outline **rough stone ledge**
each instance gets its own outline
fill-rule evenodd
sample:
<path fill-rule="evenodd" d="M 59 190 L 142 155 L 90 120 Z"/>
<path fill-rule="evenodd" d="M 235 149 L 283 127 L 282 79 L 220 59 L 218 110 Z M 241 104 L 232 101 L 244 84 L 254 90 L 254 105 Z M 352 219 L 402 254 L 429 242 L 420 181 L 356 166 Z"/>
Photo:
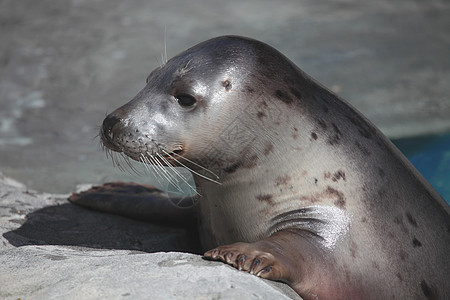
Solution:
<path fill-rule="evenodd" d="M 189 249 L 190 234 L 186 229 L 168 228 L 83 209 L 67 202 L 67 195 L 40 194 L 29 190 L 22 184 L 0 174 L 0 299 L 7 299 L 169 299 L 300 299 L 287 285 L 258 278 L 221 263 L 204 260 L 200 255 L 172 251 Z"/>

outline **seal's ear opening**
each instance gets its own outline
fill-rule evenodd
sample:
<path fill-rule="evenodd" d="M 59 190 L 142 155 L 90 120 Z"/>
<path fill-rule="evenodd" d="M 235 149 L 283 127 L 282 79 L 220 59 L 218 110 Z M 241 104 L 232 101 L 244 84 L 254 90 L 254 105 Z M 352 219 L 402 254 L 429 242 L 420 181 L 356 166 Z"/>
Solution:
<path fill-rule="evenodd" d="M 192 96 L 188 94 L 178 94 L 180 95 L 176 95 L 175 97 L 179 104 L 184 107 L 189 107 L 193 105 L 197 102 L 195 98 Z"/>

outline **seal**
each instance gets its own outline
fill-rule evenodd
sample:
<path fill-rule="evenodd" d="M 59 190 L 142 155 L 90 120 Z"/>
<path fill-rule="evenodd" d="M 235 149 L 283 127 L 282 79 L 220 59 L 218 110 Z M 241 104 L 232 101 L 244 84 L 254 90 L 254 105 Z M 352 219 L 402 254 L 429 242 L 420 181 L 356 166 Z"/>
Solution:
<path fill-rule="evenodd" d="M 450 295 L 448 272 L 450 268 L 450 226 L 449 207 L 392 143 L 358 111 L 307 75 L 282 54 L 267 44 L 252 39 L 236 36 L 222 36 L 201 43 L 179 54 L 151 73 L 144 88 L 135 98 L 106 117 L 100 131 L 101 139 L 110 152 L 118 152 L 146 165 L 174 182 L 183 180 L 181 175 L 165 173 L 163 166 L 185 166 L 193 172 L 200 200 L 195 207 L 202 246 L 209 250 L 203 255 L 207 258 L 222 261 L 239 269 L 264 278 L 285 282 L 305 299 L 383 299 L 392 298 L 415 299 L 443 299 Z M 72 196 L 71 200 L 77 203 L 98 190 Z"/>

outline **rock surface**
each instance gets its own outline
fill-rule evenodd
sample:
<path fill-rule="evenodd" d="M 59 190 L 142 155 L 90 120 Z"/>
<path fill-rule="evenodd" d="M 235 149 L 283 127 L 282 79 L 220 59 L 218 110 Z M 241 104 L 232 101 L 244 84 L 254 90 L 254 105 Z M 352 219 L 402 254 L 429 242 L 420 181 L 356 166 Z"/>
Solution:
<path fill-rule="evenodd" d="M 67 202 L 67 195 L 58 195 L 39 193 L 29 190 L 24 185 L 0 175 L 0 299 L 185 299 L 300 299 L 287 285 L 266 280 L 236 270 L 222 263 L 204 260 L 200 255 L 178 252 L 160 252 L 181 250 L 195 252 L 198 245 L 192 245 L 193 233 L 188 230 L 159 226 L 83 209 Z"/>

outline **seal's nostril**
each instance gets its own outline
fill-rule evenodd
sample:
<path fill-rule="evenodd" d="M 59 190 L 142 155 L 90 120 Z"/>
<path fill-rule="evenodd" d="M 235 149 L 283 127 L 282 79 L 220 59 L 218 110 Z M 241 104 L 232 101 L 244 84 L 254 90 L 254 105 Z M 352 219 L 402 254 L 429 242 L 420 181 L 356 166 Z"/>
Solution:
<path fill-rule="evenodd" d="M 102 137 L 107 140 L 110 141 L 112 141 L 113 135 L 112 133 L 113 129 L 114 126 L 122 120 L 113 115 L 108 115 L 104 120 L 102 126 Z"/>

